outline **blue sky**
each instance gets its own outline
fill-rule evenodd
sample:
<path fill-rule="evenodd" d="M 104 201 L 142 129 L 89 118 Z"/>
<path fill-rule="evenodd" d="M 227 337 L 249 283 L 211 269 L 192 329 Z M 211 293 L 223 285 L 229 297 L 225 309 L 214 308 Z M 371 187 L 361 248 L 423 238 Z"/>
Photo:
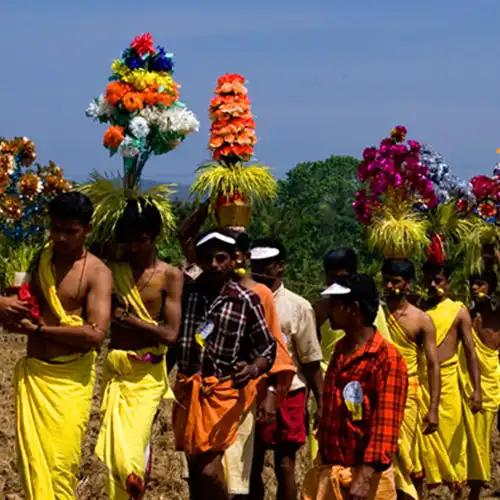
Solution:
<path fill-rule="evenodd" d="M 210 157 L 206 148 L 209 124 L 207 108 L 217 77 L 224 72 L 240 72 L 247 78 L 260 140 L 255 152 L 259 160 L 272 166 L 276 176 L 282 176 L 299 161 L 323 159 L 334 153 L 359 156 L 364 146 L 376 143 L 396 124 L 406 124 L 410 137 L 431 144 L 444 155 L 456 174 L 466 178 L 478 173 L 490 173 L 498 158 L 494 150 L 500 146 L 500 0 L 385 1 L 253 0 L 249 2 L 225 1 L 93 1 L 77 2 L 0 0 L 1 19 L 0 46 L 3 61 L 0 80 L 0 136 L 26 135 L 36 141 L 41 162 L 52 159 L 61 164 L 69 177 L 82 181 L 91 170 L 116 171 L 121 167 L 119 157 L 110 158 L 100 142 L 105 128 L 85 117 L 86 104 L 104 89 L 111 64 L 136 34 L 150 30 L 157 42 L 176 54 L 176 79 L 182 84 L 181 98 L 198 116 L 201 122 L 200 133 L 189 137 L 176 151 L 149 161 L 144 176 L 162 181 L 190 183 L 196 166 Z"/>

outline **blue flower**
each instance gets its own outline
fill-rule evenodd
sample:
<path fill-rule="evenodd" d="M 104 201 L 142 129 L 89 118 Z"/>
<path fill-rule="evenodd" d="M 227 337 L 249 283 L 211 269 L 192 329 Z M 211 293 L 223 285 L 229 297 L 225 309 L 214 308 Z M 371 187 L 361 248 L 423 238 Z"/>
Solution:
<path fill-rule="evenodd" d="M 144 60 L 141 58 L 135 55 L 130 54 L 125 60 L 126 65 L 132 70 L 138 69 L 143 67 L 144 65 Z"/>
<path fill-rule="evenodd" d="M 173 53 L 166 53 L 164 48 L 157 46 L 157 52 L 154 57 L 151 63 L 151 69 L 154 71 L 163 71 L 167 72 L 172 71 L 174 64 L 173 57 Z"/>

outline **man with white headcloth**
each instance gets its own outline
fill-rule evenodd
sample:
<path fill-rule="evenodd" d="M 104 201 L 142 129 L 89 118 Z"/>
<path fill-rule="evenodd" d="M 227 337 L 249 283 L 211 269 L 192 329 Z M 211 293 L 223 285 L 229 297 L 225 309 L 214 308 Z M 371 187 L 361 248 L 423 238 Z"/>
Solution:
<path fill-rule="evenodd" d="M 251 251 L 252 279 L 267 285 L 272 291 L 283 334 L 287 337 L 288 349 L 296 366 L 298 371 L 293 380 L 287 396 L 278 408 L 274 422 L 261 422 L 257 424 L 255 450 L 251 482 L 251 498 L 263 498 L 262 468 L 266 449 L 274 449 L 275 471 L 278 482 L 277 500 L 295 500 L 297 496 L 295 477 L 295 460 L 297 452 L 307 439 L 306 411 L 307 407 L 308 390 L 312 390 L 318 407 L 318 415 L 321 411 L 322 376 L 320 364 L 322 357 L 321 347 L 318 339 L 314 311 L 311 304 L 305 299 L 285 287 L 282 280 L 286 258 L 286 250 L 281 241 L 271 238 L 254 240 Z"/>
<path fill-rule="evenodd" d="M 203 273 L 191 283 L 186 284 L 183 296 L 182 321 L 177 345 L 178 351 L 178 374 L 174 390 L 176 398 L 173 410 L 173 424 L 177 450 L 185 452 L 188 460 L 190 494 L 192 499 L 216 498 L 221 500 L 229 498 L 222 463 L 223 452 L 235 441 L 240 422 L 255 400 L 257 380 L 273 366 L 276 353 L 276 343 L 268 328 L 260 299 L 256 294 L 240 285 L 231 278 L 236 263 L 236 239 L 223 230 L 213 230 L 198 237 L 195 243 L 196 261 Z"/>

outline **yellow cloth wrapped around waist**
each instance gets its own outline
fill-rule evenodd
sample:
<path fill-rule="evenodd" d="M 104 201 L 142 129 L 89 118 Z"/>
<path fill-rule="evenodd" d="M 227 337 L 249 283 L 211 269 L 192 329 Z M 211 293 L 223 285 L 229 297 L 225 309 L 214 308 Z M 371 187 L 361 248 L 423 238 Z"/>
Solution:
<path fill-rule="evenodd" d="M 157 325 L 158 323 L 152 318 L 143 301 L 134 279 L 132 269 L 128 262 L 111 262 L 109 265 L 113 275 L 113 280 L 114 292 L 120 299 L 126 308 L 131 310 L 140 320 L 150 324 Z M 167 377 L 167 389 L 165 393 L 165 399 L 174 399 L 173 392 L 169 386 Z M 165 346 L 165 354 L 167 352 Z"/>
<path fill-rule="evenodd" d="M 152 427 L 156 413 L 168 387 L 165 360 L 166 346 L 160 346 L 131 351 L 112 349 L 107 354 L 104 370 L 104 387 L 101 408 L 102 422 L 95 450 L 96 454 L 107 466 L 109 471 L 108 486 L 108 494 L 111 499 L 128 499 L 127 486 L 134 476 L 144 488 L 145 477 L 149 462 L 150 439 Z"/>
<path fill-rule="evenodd" d="M 473 391 L 473 387 L 468 371 L 465 350 L 460 345 L 459 354 L 459 373 L 462 392 L 462 407 L 467 438 L 467 479 L 488 482 L 491 478 L 490 452 L 491 448 L 491 435 L 493 424 L 500 401 L 500 365 L 497 351 L 488 347 L 482 342 L 477 333 L 473 330 L 473 337 L 481 375 L 482 411 L 473 415 L 468 402 Z"/>
<path fill-rule="evenodd" d="M 67 314 L 57 294 L 57 291 L 55 279 L 52 268 L 53 248 L 53 244 L 48 242 L 43 249 L 40 256 L 40 260 L 38 270 L 39 283 L 46 302 L 54 315 L 59 321 L 60 325 L 71 326 L 80 326 L 84 324 L 83 320 L 80 316 Z"/>
<path fill-rule="evenodd" d="M 90 414 L 95 375 L 95 351 L 82 354 L 74 354 L 56 357 L 48 361 L 27 357 L 21 358 L 16 365 L 14 379 L 16 391 L 16 434 L 19 471 L 27 499 L 40 500 L 54 499 L 63 500 L 75 498 L 75 491 L 81 458 L 81 447 Z"/>

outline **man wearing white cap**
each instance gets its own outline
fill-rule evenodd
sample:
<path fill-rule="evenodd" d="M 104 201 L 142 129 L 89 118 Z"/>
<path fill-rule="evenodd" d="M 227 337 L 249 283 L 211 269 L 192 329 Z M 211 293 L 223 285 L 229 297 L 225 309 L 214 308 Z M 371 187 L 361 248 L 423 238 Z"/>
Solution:
<path fill-rule="evenodd" d="M 192 499 L 210 498 L 227 499 L 228 495 L 222 464 L 223 453 L 235 440 L 241 420 L 253 404 L 256 393 L 256 380 L 271 368 L 276 355 L 276 344 L 268 328 L 259 297 L 231 279 L 236 257 L 236 239 L 222 230 L 213 230 L 199 237 L 196 242 L 196 260 L 203 272 L 194 282 L 186 285 L 183 297 L 183 316 L 178 342 L 178 374 L 174 390 L 176 398 L 173 410 L 173 423 L 177 450 L 185 452 L 188 460 L 190 493 Z"/>
<path fill-rule="evenodd" d="M 340 278 L 323 293 L 330 298 L 331 316 L 335 325 L 345 331 L 345 336 L 337 343 L 325 376 L 323 399 L 323 410 L 319 423 L 318 433 L 320 465 L 313 466 L 304 479 L 303 500 L 330 500 L 348 498 L 356 500 L 392 500 L 397 497 L 391 466 L 393 458 L 398 448 L 399 431 L 403 418 L 408 385 L 406 363 L 394 345 L 383 338 L 373 325 L 379 304 L 378 294 L 373 280 L 369 276 L 356 274 L 350 277 Z"/>
<path fill-rule="evenodd" d="M 287 396 L 279 407 L 274 422 L 258 423 L 256 433 L 256 443 L 251 484 L 251 498 L 263 498 L 262 472 L 265 449 L 274 449 L 275 471 L 278 482 L 277 500 L 296 500 L 297 490 L 295 480 L 295 460 L 297 452 L 307 439 L 307 427 L 306 416 L 308 388 L 313 391 L 319 409 L 317 414 L 321 414 L 322 377 L 320 365 L 322 353 L 317 335 L 315 318 L 313 308 L 307 300 L 287 289 L 283 284 L 282 277 L 285 267 L 286 251 L 281 241 L 271 238 L 265 238 L 254 241 L 251 252 L 252 277 L 257 281 L 266 284 L 272 290 L 283 334 L 287 337 L 288 349 L 298 370 L 293 380 Z"/>

